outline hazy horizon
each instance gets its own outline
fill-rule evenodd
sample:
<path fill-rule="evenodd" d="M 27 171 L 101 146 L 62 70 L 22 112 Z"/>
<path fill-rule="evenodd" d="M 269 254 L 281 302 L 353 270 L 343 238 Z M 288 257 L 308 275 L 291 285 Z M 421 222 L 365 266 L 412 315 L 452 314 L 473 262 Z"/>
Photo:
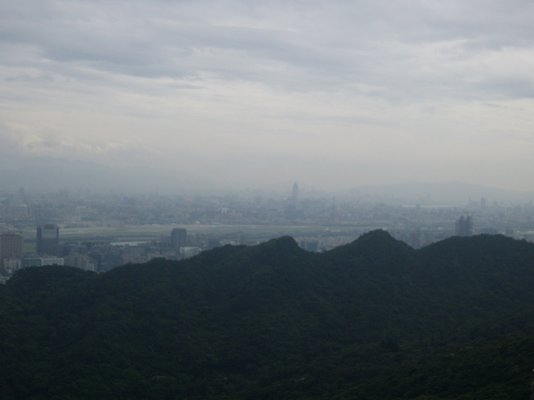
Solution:
<path fill-rule="evenodd" d="M 354 1 L 265 1 L 96 1 L 44 1 L 0 2 L 0 180 L 14 171 L 23 180 L 23 170 L 37 183 L 47 171 L 73 169 L 46 179 L 59 181 L 77 173 L 90 185 L 92 179 L 147 187 L 192 186 L 238 190 L 266 187 L 281 190 L 296 181 L 316 190 L 343 190 L 370 185 L 393 185 L 414 182 L 463 182 L 517 191 L 531 192 L 534 155 L 534 3 L 527 1 Z"/>

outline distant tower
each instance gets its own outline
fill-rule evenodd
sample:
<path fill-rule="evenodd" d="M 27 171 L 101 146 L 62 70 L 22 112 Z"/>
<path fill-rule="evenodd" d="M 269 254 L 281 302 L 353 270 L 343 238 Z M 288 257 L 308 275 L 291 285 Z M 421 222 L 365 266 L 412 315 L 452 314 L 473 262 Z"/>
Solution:
<path fill-rule="evenodd" d="M 54 224 L 46 224 L 37 227 L 37 254 L 44 255 L 57 256 L 59 251 L 59 227 Z"/>
<path fill-rule="evenodd" d="M 22 258 L 23 241 L 23 237 L 21 235 L 14 233 L 5 233 L 0 235 L 0 265 L 2 260 L 7 259 L 18 259 Z"/>
<path fill-rule="evenodd" d="M 299 187 L 297 182 L 295 182 L 292 188 L 292 200 L 296 203 L 298 201 L 299 193 Z"/>
<path fill-rule="evenodd" d="M 471 236 L 473 233 L 473 221 L 471 217 L 469 216 L 462 216 L 456 221 L 455 228 L 455 234 L 458 236 Z"/>
<path fill-rule="evenodd" d="M 170 239 L 171 245 L 174 249 L 178 249 L 181 247 L 185 247 L 187 243 L 187 233 L 186 229 L 182 228 L 176 228 L 171 231 L 171 235 Z"/>

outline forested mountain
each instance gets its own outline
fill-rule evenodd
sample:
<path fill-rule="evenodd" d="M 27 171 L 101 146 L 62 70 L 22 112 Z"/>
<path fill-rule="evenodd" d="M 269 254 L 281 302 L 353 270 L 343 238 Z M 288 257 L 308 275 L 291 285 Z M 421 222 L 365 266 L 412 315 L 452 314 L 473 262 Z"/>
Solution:
<path fill-rule="evenodd" d="M 127 265 L 100 275 L 66 267 L 29 268 L 21 271 L 0 288 L 0 399 L 360 399 L 364 400 L 411 399 L 528 399 L 534 358 L 534 244 L 499 236 L 454 237 L 416 251 L 382 231 L 373 231 L 346 245 L 318 255 L 302 251 L 292 238 L 284 237 L 255 246 L 221 247 L 182 262 L 159 260 L 140 265 Z"/>

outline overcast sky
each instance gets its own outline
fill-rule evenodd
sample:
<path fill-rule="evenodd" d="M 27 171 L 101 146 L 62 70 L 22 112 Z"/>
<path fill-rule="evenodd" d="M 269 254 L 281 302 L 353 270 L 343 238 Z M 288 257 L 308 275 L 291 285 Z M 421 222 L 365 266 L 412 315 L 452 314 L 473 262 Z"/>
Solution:
<path fill-rule="evenodd" d="M 284 186 L 296 181 L 315 188 L 347 188 L 367 184 L 456 180 L 514 189 L 532 190 L 534 169 L 534 2 L 530 0 L 471 0 L 251 1 L 169 0 L 87 1 L 0 1 L 0 156 L 14 164 L 35 157 L 65 158 L 124 168 L 148 166 L 178 175 L 186 174 L 207 184 L 216 182 L 233 187 Z"/>

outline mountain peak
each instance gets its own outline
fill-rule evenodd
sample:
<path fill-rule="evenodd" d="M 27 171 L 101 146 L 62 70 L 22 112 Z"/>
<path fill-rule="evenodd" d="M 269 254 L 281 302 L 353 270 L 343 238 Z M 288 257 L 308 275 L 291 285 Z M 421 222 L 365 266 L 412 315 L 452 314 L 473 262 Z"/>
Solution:
<path fill-rule="evenodd" d="M 350 243 L 332 250 L 329 253 L 345 257 L 362 256 L 385 257 L 395 257 L 401 254 L 403 255 L 413 252 L 412 248 L 403 242 L 392 237 L 390 233 L 382 229 L 378 229 L 366 233 Z"/>
<path fill-rule="evenodd" d="M 276 249 L 282 251 L 292 251 L 290 250 L 300 249 L 297 243 L 293 237 L 289 236 L 284 236 L 275 238 L 261 244 L 257 247 L 264 249 Z"/>
<path fill-rule="evenodd" d="M 379 241 L 392 241 L 397 242 L 397 240 L 396 239 L 392 237 L 390 233 L 382 229 L 377 229 L 365 233 L 363 234 L 358 238 L 357 238 L 355 242 Z"/>
<path fill-rule="evenodd" d="M 429 245 L 421 249 L 419 252 L 423 257 L 439 257 L 440 259 L 452 257 L 454 258 L 461 254 L 464 257 L 481 258 L 494 257 L 501 258 L 503 253 L 509 252 L 510 254 L 517 253 L 523 253 L 534 254 L 534 246 L 530 243 L 524 240 L 518 240 L 502 235 L 491 235 L 483 234 L 466 237 L 455 236 Z"/>
<path fill-rule="evenodd" d="M 278 264 L 279 263 L 285 263 L 292 259 L 294 256 L 298 256 L 306 252 L 301 249 L 293 238 L 289 236 L 282 236 L 249 248 L 250 254 L 262 262 Z"/>

